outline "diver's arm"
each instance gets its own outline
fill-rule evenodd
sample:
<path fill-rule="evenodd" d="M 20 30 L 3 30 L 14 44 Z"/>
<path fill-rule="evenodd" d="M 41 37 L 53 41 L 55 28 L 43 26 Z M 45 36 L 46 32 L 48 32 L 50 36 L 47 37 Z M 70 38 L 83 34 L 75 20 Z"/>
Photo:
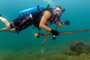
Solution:
<path fill-rule="evenodd" d="M 49 17 L 50 18 L 51 17 L 51 13 L 49 11 L 45 11 L 43 16 L 42 17 L 40 22 L 39 27 L 44 30 L 50 32 L 52 30 L 49 28 L 45 25 Z"/>
<path fill-rule="evenodd" d="M 55 24 L 59 27 L 61 27 L 65 26 L 65 23 L 59 23 L 58 20 Z"/>

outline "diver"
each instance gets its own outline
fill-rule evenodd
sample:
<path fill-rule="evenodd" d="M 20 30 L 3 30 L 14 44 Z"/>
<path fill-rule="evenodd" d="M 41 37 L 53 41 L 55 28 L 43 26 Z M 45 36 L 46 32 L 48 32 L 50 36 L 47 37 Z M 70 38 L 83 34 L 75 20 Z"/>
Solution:
<path fill-rule="evenodd" d="M 36 27 L 44 30 L 48 32 L 50 32 L 54 35 L 56 36 L 60 34 L 59 33 L 57 30 L 52 30 L 54 29 L 49 28 L 47 24 L 49 23 L 50 25 L 54 22 L 58 27 L 62 27 L 66 25 L 69 25 L 71 23 L 68 21 L 59 23 L 61 22 L 59 22 L 60 18 L 59 20 L 61 13 L 62 15 L 63 11 L 62 7 L 58 6 L 56 6 L 56 7 L 52 9 L 53 8 L 47 8 L 40 11 L 36 12 L 32 14 L 28 13 L 23 15 L 21 15 L 17 18 L 14 20 L 13 19 L 10 23 L 7 19 L 3 18 L 0 14 L 0 21 L 7 27 L 0 29 L 0 32 L 4 31 L 5 32 L 9 32 L 18 33 L 23 30 L 32 25 L 32 24 Z"/>

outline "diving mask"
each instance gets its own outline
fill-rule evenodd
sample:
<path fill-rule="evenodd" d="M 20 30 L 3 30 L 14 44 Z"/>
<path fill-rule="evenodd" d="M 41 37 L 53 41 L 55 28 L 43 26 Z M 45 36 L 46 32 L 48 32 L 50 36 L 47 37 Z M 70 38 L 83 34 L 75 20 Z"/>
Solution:
<path fill-rule="evenodd" d="M 59 16 L 62 14 L 62 10 L 58 9 L 55 9 L 55 14 Z"/>

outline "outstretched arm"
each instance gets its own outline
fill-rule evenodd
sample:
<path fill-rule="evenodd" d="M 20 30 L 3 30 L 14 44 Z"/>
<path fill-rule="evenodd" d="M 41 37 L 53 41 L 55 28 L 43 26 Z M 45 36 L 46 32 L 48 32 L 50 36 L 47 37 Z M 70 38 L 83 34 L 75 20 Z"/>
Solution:
<path fill-rule="evenodd" d="M 66 25 L 70 25 L 70 21 L 68 21 L 68 20 L 63 23 L 60 19 L 59 22 L 60 20 L 60 24 L 58 21 L 55 23 L 58 27 L 62 27 Z"/>
<path fill-rule="evenodd" d="M 58 20 L 55 24 L 59 27 L 61 27 L 65 26 L 65 23 L 59 23 Z"/>

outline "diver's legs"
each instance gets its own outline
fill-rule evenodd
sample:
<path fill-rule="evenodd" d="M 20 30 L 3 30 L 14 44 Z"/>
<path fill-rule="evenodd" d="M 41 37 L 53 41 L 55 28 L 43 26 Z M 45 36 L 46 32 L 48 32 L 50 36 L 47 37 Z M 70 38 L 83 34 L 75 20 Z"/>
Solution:
<path fill-rule="evenodd" d="M 16 32 L 15 28 L 10 29 L 6 28 L 3 28 L 1 29 L 0 30 L 1 33 L 2 31 L 5 32 L 11 32 L 16 33 Z"/>
<path fill-rule="evenodd" d="M 16 33 L 16 32 L 15 28 L 12 28 L 11 30 L 10 26 L 10 22 L 7 21 L 9 20 L 4 19 L 6 18 L 0 17 L 0 21 L 7 27 L 5 28 L 0 29 L 0 32 L 4 31 L 5 32 L 11 32 Z"/>
<path fill-rule="evenodd" d="M 0 17 L 0 21 L 9 29 L 10 29 L 10 22 L 8 22 L 8 20 L 2 17 Z"/>

